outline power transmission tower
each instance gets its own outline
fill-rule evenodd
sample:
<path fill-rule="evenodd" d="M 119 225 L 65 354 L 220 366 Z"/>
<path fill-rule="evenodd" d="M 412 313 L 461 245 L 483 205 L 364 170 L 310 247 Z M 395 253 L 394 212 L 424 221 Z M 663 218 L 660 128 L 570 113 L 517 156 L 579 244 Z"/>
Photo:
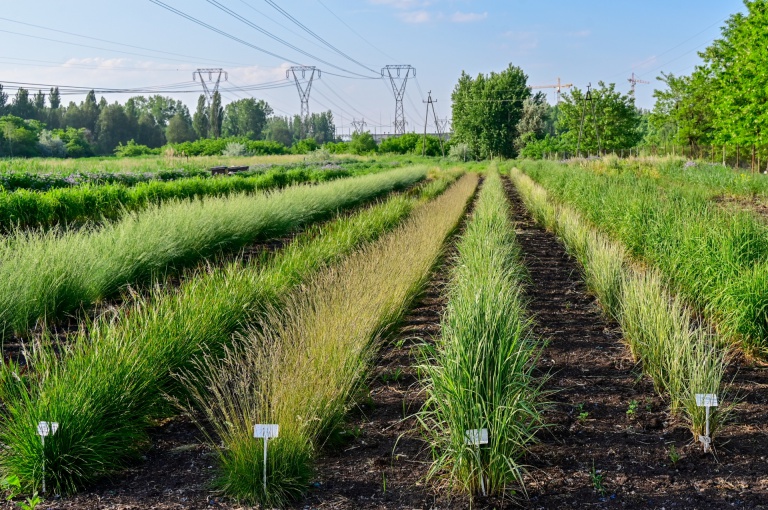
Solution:
<path fill-rule="evenodd" d="M 354 129 L 354 133 L 357 134 L 361 134 L 365 129 L 366 123 L 365 119 L 358 121 L 353 118 L 352 122 L 351 123 Z"/>
<path fill-rule="evenodd" d="M 589 102 L 591 106 L 596 138 L 598 146 L 598 154 L 601 154 L 601 144 L 599 136 L 597 120 L 595 109 L 594 100 L 591 93 L 591 83 L 588 83 L 587 91 L 584 97 L 582 108 L 579 134 L 577 146 L 577 155 L 580 156 L 580 147 L 583 131 L 586 109 L 586 103 Z"/>
<path fill-rule="evenodd" d="M 426 151 L 427 131 L 428 116 L 430 107 L 431 107 L 433 112 L 435 125 L 438 132 L 439 139 L 442 153 L 443 157 L 445 157 L 444 147 L 443 143 L 442 134 L 440 130 L 440 126 L 435 109 L 434 104 L 438 101 L 431 98 L 431 89 L 428 93 L 428 101 L 421 101 L 427 104 L 426 109 L 424 129 L 424 134 L 422 152 L 422 156 L 425 156 Z"/>
<path fill-rule="evenodd" d="M 574 85 L 570 83 L 566 84 L 562 84 L 560 79 L 558 76 L 557 80 L 557 84 L 542 85 L 532 86 L 528 87 L 531 89 L 537 89 L 554 88 L 556 95 L 556 104 L 559 105 L 561 93 L 561 88 L 569 88 Z"/>
<path fill-rule="evenodd" d="M 447 133 L 449 130 L 449 126 L 450 120 L 449 118 L 446 118 L 442 119 L 438 119 L 438 123 L 440 132 L 443 133 Z"/>
<path fill-rule="evenodd" d="M 392 87 L 396 102 L 394 128 L 394 135 L 401 135 L 405 133 L 405 128 L 406 124 L 403 105 L 403 99 L 408 79 L 412 76 L 416 77 L 416 69 L 409 65 L 388 65 L 381 69 L 381 77 L 389 77 Z"/>
<path fill-rule="evenodd" d="M 302 138 L 304 138 L 304 134 L 305 125 L 309 118 L 309 100 L 312 84 L 316 73 L 319 80 L 321 76 L 321 71 L 314 66 L 291 66 L 286 72 L 286 79 L 293 77 L 298 91 L 301 102 Z M 307 73 L 309 76 L 307 79 Z"/>
<path fill-rule="evenodd" d="M 648 81 L 643 80 L 635 76 L 635 75 L 634 71 L 631 76 L 632 77 L 627 80 L 631 83 L 631 89 L 630 93 L 634 98 L 635 94 L 635 89 L 637 84 L 650 84 L 650 82 Z"/>
<path fill-rule="evenodd" d="M 220 68 L 198 68 L 193 74 L 193 81 L 196 81 L 197 77 L 199 77 L 201 82 L 208 105 L 210 107 L 213 96 L 218 90 L 221 79 L 224 76 L 224 81 L 228 81 L 228 73 Z M 209 82 L 213 82 L 213 87 L 209 89 Z M 204 79 L 206 74 L 208 76 L 208 80 Z"/>

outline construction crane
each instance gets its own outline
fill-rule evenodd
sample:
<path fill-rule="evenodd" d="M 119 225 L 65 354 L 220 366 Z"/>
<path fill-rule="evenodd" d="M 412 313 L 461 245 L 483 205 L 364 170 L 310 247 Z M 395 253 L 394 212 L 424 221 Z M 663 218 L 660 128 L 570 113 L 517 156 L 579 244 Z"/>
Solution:
<path fill-rule="evenodd" d="M 547 85 L 543 85 L 529 86 L 530 89 L 539 89 L 554 88 L 556 92 L 556 101 L 558 105 L 560 101 L 561 88 L 569 88 L 574 85 L 570 83 L 566 84 L 562 84 L 560 79 L 558 76 L 557 80 L 557 84 Z"/>
<path fill-rule="evenodd" d="M 650 82 L 645 80 L 643 80 L 635 76 L 635 75 L 634 71 L 631 76 L 632 77 L 627 80 L 631 83 L 631 89 L 630 94 L 634 97 L 635 93 L 635 89 L 637 84 L 650 84 Z"/>

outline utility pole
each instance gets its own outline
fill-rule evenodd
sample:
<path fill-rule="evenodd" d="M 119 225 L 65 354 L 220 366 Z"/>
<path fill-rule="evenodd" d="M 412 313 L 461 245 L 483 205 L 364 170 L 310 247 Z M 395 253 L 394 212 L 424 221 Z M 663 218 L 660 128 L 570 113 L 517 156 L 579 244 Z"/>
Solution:
<path fill-rule="evenodd" d="M 430 107 L 431 106 L 433 112 L 436 129 L 438 133 L 442 154 L 443 158 L 445 155 L 444 148 L 440 126 L 437 116 L 434 105 L 438 101 L 431 98 L 431 89 L 428 93 L 428 101 L 421 101 L 426 104 L 426 108 L 424 130 L 423 147 L 422 156 L 425 156 L 426 151 L 427 133 L 428 116 Z"/>
<path fill-rule="evenodd" d="M 587 91 L 584 97 L 582 108 L 579 134 L 577 146 L 577 155 L 580 156 L 580 147 L 583 131 L 583 127 L 585 119 L 586 107 L 586 103 L 589 102 L 591 106 L 596 138 L 598 146 L 598 155 L 601 151 L 601 145 L 599 135 L 594 102 L 591 92 L 591 83 L 588 83 Z"/>
<path fill-rule="evenodd" d="M 392 86 L 396 104 L 395 110 L 394 133 L 395 136 L 405 134 L 405 128 L 406 124 L 403 105 L 403 100 L 408 79 L 412 76 L 416 77 L 416 69 L 409 65 L 388 65 L 381 69 L 381 76 L 389 78 Z"/>
<path fill-rule="evenodd" d="M 650 84 L 650 82 L 636 77 L 634 72 L 633 71 L 631 76 L 628 80 L 631 84 L 631 88 L 630 95 L 635 98 L 635 89 L 637 84 Z"/>
<path fill-rule="evenodd" d="M 530 89 L 539 89 L 554 88 L 556 95 L 556 104 L 559 105 L 561 94 L 561 88 L 569 88 L 573 86 L 573 83 L 562 84 L 559 76 L 557 79 L 557 84 L 540 85 L 534 86 L 529 86 Z"/>
<path fill-rule="evenodd" d="M 309 100 L 312 84 L 316 73 L 319 80 L 321 76 L 321 71 L 314 66 L 293 66 L 286 70 L 286 80 L 292 76 L 295 82 L 301 103 L 301 113 L 300 117 L 302 122 L 301 133 L 302 138 L 306 136 L 305 128 L 308 123 L 309 117 Z M 309 76 L 307 79 L 307 73 Z"/>
<path fill-rule="evenodd" d="M 353 118 L 352 122 L 351 122 L 354 129 L 354 134 L 360 134 L 364 132 L 365 130 L 366 122 L 364 118 L 362 120 L 358 121 Z"/>

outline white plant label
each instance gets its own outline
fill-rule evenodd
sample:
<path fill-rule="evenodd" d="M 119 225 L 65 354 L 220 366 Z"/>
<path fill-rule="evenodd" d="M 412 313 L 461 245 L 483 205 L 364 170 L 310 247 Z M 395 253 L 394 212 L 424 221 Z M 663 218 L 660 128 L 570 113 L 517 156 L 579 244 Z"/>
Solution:
<path fill-rule="evenodd" d="M 37 426 L 37 432 L 39 436 L 45 437 L 50 435 L 54 435 L 57 432 L 59 424 L 56 422 L 52 422 L 40 421 Z"/>
<path fill-rule="evenodd" d="M 254 427 L 254 438 L 262 438 L 269 439 L 278 437 L 279 429 L 279 425 L 275 424 L 255 424 Z"/>
<path fill-rule="evenodd" d="M 472 445 L 477 445 L 488 444 L 488 430 L 485 428 L 481 429 L 470 429 L 465 432 L 465 444 Z"/>
<path fill-rule="evenodd" d="M 696 394 L 695 396 L 697 407 L 716 407 L 719 405 L 718 398 L 716 394 Z"/>

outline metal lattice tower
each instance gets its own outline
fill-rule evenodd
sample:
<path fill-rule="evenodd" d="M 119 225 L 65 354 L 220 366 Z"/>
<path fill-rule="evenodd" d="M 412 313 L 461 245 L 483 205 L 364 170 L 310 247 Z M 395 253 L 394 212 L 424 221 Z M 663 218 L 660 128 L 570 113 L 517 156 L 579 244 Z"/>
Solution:
<path fill-rule="evenodd" d="M 217 91 L 222 77 L 224 77 L 224 81 L 228 81 L 228 73 L 221 68 L 201 68 L 193 72 L 193 81 L 196 81 L 199 76 L 207 101 L 209 107 L 210 107 L 213 96 Z M 209 88 L 209 82 L 213 82 L 213 87 Z M 208 80 L 204 79 L 206 74 L 208 76 Z"/>
<path fill-rule="evenodd" d="M 438 101 L 431 98 L 431 89 L 428 94 L 428 101 L 421 101 L 426 104 L 426 109 L 424 131 L 424 135 L 422 147 L 422 156 L 426 156 L 427 124 L 428 124 L 429 112 L 430 107 L 432 108 L 436 130 L 439 138 L 441 150 L 443 157 L 445 157 L 443 138 L 438 117 L 434 105 Z"/>
<path fill-rule="evenodd" d="M 301 117 L 303 121 L 309 118 L 309 100 L 312 84 L 316 73 L 319 80 L 321 76 L 321 71 L 314 66 L 291 66 L 286 72 L 286 78 L 293 77 L 298 91 L 301 102 Z M 307 73 L 309 76 L 307 79 Z"/>
<path fill-rule="evenodd" d="M 354 131 L 355 134 L 359 134 L 363 133 L 365 129 L 366 123 L 365 119 L 358 121 L 353 118 L 352 122 L 351 123 L 353 127 Z"/>
<path fill-rule="evenodd" d="M 396 102 L 394 126 L 394 135 L 400 135 L 405 134 L 405 128 L 406 124 L 403 103 L 407 81 L 410 76 L 416 77 L 416 69 L 409 65 L 388 65 L 381 69 L 381 77 L 389 77 L 392 87 Z"/>

